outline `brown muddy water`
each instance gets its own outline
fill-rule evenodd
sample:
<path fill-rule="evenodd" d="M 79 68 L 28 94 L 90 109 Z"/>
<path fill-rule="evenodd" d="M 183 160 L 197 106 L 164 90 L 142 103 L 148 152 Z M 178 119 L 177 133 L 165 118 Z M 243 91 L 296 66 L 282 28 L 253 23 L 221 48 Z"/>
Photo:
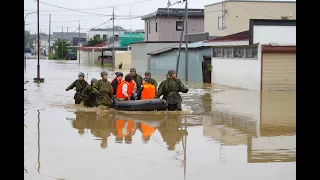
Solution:
<path fill-rule="evenodd" d="M 91 109 L 73 105 L 73 91 L 65 91 L 66 87 L 77 78 L 77 74 L 81 71 L 89 75 L 89 80 L 94 77 L 99 79 L 99 74 L 102 68 L 86 65 L 80 65 L 75 61 L 55 61 L 41 60 L 41 77 L 45 78 L 45 83 L 38 85 L 31 82 L 36 75 L 36 60 L 28 60 L 24 79 L 30 82 L 25 85 L 25 123 L 27 127 L 24 131 L 25 176 L 26 180 L 64 179 L 69 180 L 102 180 L 109 179 L 116 180 L 131 179 L 148 180 L 152 179 L 159 180 L 213 180 L 292 180 L 296 178 L 296 92 L 261 92 L 245 90 L 229 89 L 212 85 L 189 85 L 189 94 L 183 94 L 183 112 L 127 112 L 107 111 L 97 108 Z M 114 78 L 113 73 L 109 73 L 110 79 Z M 158 83 L 164 78 L 159 77 Z"/>

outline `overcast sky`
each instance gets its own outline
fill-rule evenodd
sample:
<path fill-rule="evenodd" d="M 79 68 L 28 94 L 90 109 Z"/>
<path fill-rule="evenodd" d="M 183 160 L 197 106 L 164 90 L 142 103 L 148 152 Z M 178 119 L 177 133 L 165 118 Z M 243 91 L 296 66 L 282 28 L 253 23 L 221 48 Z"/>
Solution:
<path fill-rule="evenodd" d="M 62 26 L 65 33 L 68 26 L 68 31 L 71 32 L 75 31 L 78 27 L 80 19 L 81 32 L 86 32 L 91 28 L 99 26 L 99 28 L 103 28 L 112 27 L 112 21 L 108 21 L 111 17 L 105 15 L 112 15 L 112 6 L 115 6 L 115 16 L 120 17 L 115 20 L 115 25 L 120 25 L 126 29 L 130 29 L 130 5 L 131 7 L 131 15 L 132 17 L 144 15 L 151 13 L 157 10 L 157 8 L 166 8 L 168 0 L 90 0 L 40 0 L 40 31 L 47 33 L 49 32 L 49 14 L 51 14 L 51 32 L 62 32 Z M 204 8 L 205 5 L 222 1 L 220 0 L 188 0 L 188 8 Z M 26 21 L 26 29 L 34 33 L 37 31 L 37 17 L 36 13 L 34 13 L 27 16 Z M 24 14 L 37 11 L 37 5 L 36 0 L 24 0 Z M 144 29 L 144 22 L 139 18 L 131 19 L 131 29 Z M 177 4 L 171 7 L 174 8 L 183 8 L 185 4 Z M 178 0 L 170 0 L 172 4 Z M 74 10 L 83 11 L 81 12 L 70 11 Z M 55 7 L 53 6 L 60 6 L 61 8 Z M 62 8 L 71 9 L 72 10 L 68 10 Z M 100 25 L 107 21 L 104 25 Z"/>

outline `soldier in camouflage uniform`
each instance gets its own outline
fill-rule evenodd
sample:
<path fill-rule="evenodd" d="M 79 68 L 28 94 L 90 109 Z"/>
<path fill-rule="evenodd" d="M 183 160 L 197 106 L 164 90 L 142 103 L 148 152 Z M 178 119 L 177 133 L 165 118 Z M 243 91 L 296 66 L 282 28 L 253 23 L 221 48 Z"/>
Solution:
<path fill-rule="evenodd" d="M 91 84 L 86 87 L 82 92 L 82 96 L 84 100 L 84 106 L 89 107 L 95 107 L 97 106 L 96 101 L 96 96 L 97 98 L 96 94 L 93 93 L 93 86 L 97 81 L 96 77 L 91 79 Z"/>
<path fill-rule="evenodd" d="M 98 106 L 103 105 L 109 107 L 113 104 L 113 98 L 112 87 L 110 83 L 107 79 L 108 78 L 108 74 L 106 71 L 102 71 L 101 74 L 102 79 L 98 80 L 93 86 L 93 88 L 92 92 L 97 95 L 97 99 L 96 102 Z"/>
<path fill-rule="evenodd" d="M 145 74 L 145 78 L 148 78 L 150 80 L 150 84 L 151 84 L 157 89 L 158 84 L 157 83 L 155 79 L 151 78 L 151 72 L 150 71 L 146 71 Z"/>
<path fill-rule="evenodd" d="M 130 73 L 133 77 L 133 79 L 136 83 L 137 91 L 135 92 L 139 92 L 141 88 L 142 82 L 142 77 L 136 73 L 136 69 L 134 68 L 130 68 Z"/>
<path fill-rule="evenodd" d="M 84 80 L 84 76 L 85 76 L 83 72 L 80 72 L 78 75 L 78 79 L 73 82 L 67 89 L 66 87 L 66 91 L 68 91 L 74 88 L 76 88 L 76 92 L 74 96 L 75 102 L 75 104 L 79 104 L 81 103 L 83 99 L 81 95 L 81 94 L 84 89 L 84 88 L 88 86 L 88 83 Z"/>
<path fill-rule="evenodd" d="M 159 90 L 163 84 L 162 82 L 166 81 L 165 80 L 161 82 L 158 88 L 158 92 Z M 167 75 L 166 73 L 166 79 L 170 78 L 169 77 L 168 73 Z"/>
<path fill-rule="evenodd" d="M 164 99 L 168 102 L 168 110 L 171 111 L 177 110 L 180 111 L 183 109 L 181 107 L 182 99 L 179 93 L 179 92 L 186 93 L 188 92 L 188 89 L 184 87 L 184 86 L 180 79 L 176 79 L 176 74 L 175 70 L 169 70 L 168 72 L 169 78 L 164 81 L 161 83 L 162 85 L 161 87 L 157 93 L 156 98 L 159 98 L 162 94 Z"/>

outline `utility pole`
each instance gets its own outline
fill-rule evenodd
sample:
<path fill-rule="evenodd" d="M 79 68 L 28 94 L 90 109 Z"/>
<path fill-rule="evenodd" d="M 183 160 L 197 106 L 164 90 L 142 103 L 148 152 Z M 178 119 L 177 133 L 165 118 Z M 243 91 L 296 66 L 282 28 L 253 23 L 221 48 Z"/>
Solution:
<path fill-rule="evenodd" d="M 51 32 L 51 13 L 49 16 L 49 41 L 48 39 L 49 45 L 48 54 L 51 55 L 51 48 L 50 43 L 51 37 L 50 39 L 51 35 L 50 36 Z"/>
<path fill-rule="evenodd" d="M 115 56 L 114 47 L 114 43 L 115 39 L 114 32 L 114 5 L 113 8 L 113 12 L 112 16 L 113 24 L 113 41 L 112 56 L 112 70 L 116 69 L 115 68 L 115 59 L 114 54 Z"/>
<path fill-rule="evenodd" d="M 68 26 L 67 28 L 67 35 L 68 33 Z"/>
<path fill-rule="evenodd" d="M 185 6 L 185 19 L 186 17 L 185 22 L 186 27 L 185 30 L 186 28 L 185 43 L 185 80 L 187 85 L 188 81 L 188 0 L 185 0 L 186 5 Z"/>
<path fill-rule="evenodd" d="M 62 46 L 62 56 L 63 56 L 63 36 L 64 38 L 63 31 L 63 25 L 62 27 L 62 36 L 61 40 Z M 63 58 L 63 57 L 62 57 L 62 58 Z"/>
<path fill-rule="evenodd" d="M 131 42 L 131 9 L 132 5 L 130 5 L 130 44 Z"/>
<path fill-rule="evenodd" d="M 43 82 L 44 82 L 44 78 L 40 78 L 40 30 L 39 15 L 39 0 L 37 0 L 37 23 L 38 43 L 37 50 L 38 48 L 38 54 L 37 59 L 38 57 L 37 61 L 38 59 L 37 70 L 37 77 L 33 79 L 35 80 L 34 81 L 38 83 Z"/>
<path fill-rule="evenodd" d="M 79 59 L 79 65 L 80 63 L 80 19 L 79 22 L 79 36 L 78 45 Z"/>

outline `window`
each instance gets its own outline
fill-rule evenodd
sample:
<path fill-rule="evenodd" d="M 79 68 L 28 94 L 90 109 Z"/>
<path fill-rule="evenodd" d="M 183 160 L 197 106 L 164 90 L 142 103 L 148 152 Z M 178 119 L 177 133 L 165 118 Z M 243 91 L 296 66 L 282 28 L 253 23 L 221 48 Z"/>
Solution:
<path fill-rule="evenodd" d="M 221 49 L 223 48 L 220 47 L 214 47 L 213 50 L 213 55 L 211 56 L 216 57 L 222 57 Z"/>
<path fill-rule="evenodd" d="M 183 21 L 176 21 L 176 31 L 182 31 L 183 25 Z"/>
<path fill-rule="evenodd" d="M 244 47 L 234 47 L 234 51 L 233 56 L 235 58 L 244 58 Z"/>
<path fill-rule="evenodd" d="M 149 22 L 149 33 L 151 33 L 151 29 L 150 26 L 151 22 Z"/>
<path fill-rule="evenodd" d="M 225 27 L 225 17 L 224 16 L 220 16 L 219 18 L 218 16 L 218 30 L 223 30 Z"/>
<path fill-rule="evenodd" d="M 100 34 L 95 35 L 96 38 L 99 39 L 100 39 Z"/>
<path fill-rule="evenodd" d="M 157 22 L 156 21 L 155 28 L 156 33 L 158 30 L 157 26 Z"/>
<path fill-rule="evenodd" d="M 223 58 L 232 58 L 232 47 L 224 47 L 222 48 L 223 52 L 222 50 L 223 54 Z"/>
<path fill-rule="evenodd" d="M 103 35 L 103 40 L 106 41 L 107 37 L 107 35 Z"/>
<path fill-rule="evenodd" d="M 246 47 L 246 58 L 257 58 L 257 47 Z"/>

